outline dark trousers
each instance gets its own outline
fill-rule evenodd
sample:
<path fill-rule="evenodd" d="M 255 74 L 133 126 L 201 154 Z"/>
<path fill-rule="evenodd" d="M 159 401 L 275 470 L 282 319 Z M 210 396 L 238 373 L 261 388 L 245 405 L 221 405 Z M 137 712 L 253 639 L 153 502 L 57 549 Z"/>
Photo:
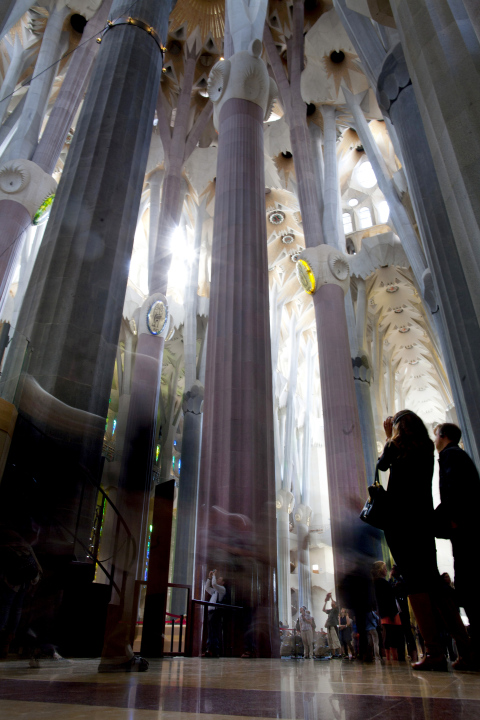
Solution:
<path fill-rule="evenodd" d="M 215 655 L 220 655 L 221 643 L 222 619 L 221 610 L 216 609 L 208 611 L 208 627 L 207 650 L 208 651 Z"/>

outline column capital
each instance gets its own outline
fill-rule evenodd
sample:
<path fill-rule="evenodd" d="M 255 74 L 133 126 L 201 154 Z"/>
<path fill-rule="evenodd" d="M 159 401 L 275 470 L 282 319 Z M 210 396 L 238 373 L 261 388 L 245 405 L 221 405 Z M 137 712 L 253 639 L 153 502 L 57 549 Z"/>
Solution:
<path fill-rule="evenodd" d="M 312 508 L 307 505 L 301 503 L 297 505 L 296 504 L 294 517 L 296 522 L 309 526 L 312 514 Z"/>
<path fill-rule="evenodd" d="M 292 511 L 294 503 L 294 495 L 290 492 L 285 489 L 281 489 L 277 491 L 276 500 L 276 510 L 282 510 L 288 514 L 290 514 Z"/>
<path fill-rule="evenodd" d="M 297 262 L 297 278 L 308 294 L 314 294 L 321 285 L 330 284 L 338 285 L 346 295 L 350 286 L 350 266 L 348 256 L 331 246 L 323 244 L 312 248 L 308 248 L 300 253 Z"/>
<path fill-rule="evenodd" d="M 359 381 L 364 382 L 370 385 L 372 378 L 372 372 L 371 365 L 369 359 L 366 355 L 363 355 L 352 358 L 352 364 L 354 379 Z"/>
<path fill-rule="evenodd" d="M 204 390 L 203 386 L 198 380 L 192 386 L 184 395 L 184 398 L 182 407 L 184 414 L 188 412 L 199 416 L 203 412 Z"/>
<path fill-rule="evenodd" d="M 409 72 L 401 44 L 399 42 L 386 57 L 380 74 L 377 83 L 377 100 L 380 108 L 389 116 L 391 106 L 396 101 L 402 90 L 412 84 Z"/>
<path fill-rule="evenodd" d="M 9 200 L 17 202 L 25 207 L 32 220 L 44 201 L 55 192 L 57 184 L 53 177 L 45 172 L 34 162 L 24 159 L 10 160 L 0 164 L 0 200 Z"/>
<path fill-rule="evenodd" d="M 262 109 L 265 121 L 270 114 L 278 92 L 276 83 L 269 75 L 266 65 L 259 56 L 261 51 L 261 43 L 253 39 L 248 51 L 242 51 L 235 54 L 229 59 L 218 61 L 211 70 L 208 81 L 208 94 L 214 106 L 214 125 L 218 131 L 220 113 L 223 106 L 229 99 L 243 99 L 259 105 Z"/>

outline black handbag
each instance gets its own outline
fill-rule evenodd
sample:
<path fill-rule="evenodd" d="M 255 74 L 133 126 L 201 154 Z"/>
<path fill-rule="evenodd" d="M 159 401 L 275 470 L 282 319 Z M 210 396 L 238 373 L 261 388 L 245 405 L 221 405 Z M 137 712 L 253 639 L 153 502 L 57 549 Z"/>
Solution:
<path fill-rule="evenodd" d="M 384 530 L 387 521 L 387 494 L 379 479 L 378 466 L 375 472 L 375 479 L 373 485 L 375 489 L 373 496 L 369 496 L 359 516 L 362 521 L 378 529 Z"/>

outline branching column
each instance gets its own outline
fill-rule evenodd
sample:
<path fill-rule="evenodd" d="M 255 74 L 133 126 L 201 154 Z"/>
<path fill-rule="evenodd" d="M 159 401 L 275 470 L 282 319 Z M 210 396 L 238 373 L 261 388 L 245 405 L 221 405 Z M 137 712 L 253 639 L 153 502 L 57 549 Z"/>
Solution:
<path fill-rule="evenodd" d="M 320 271 L 320 264 L 332 269 L 318 285 L 313 297 L 316 317 L 323 408 L 325 421 L 325 436 L 335 570 L 337 583 L 347 571 L 345 553 L 339 549 L 349 547 L 353 541 L 350 535 L 351 525 L 365 495 L 366 483 L 359 418 L 352 373 L 351 358 L 343 292 L 348 290 L 349 280 L 348 262 L 338 250 L 318 244 L 324 242 L 309 137 L 306 119 L 306 108 L 301 95 L 300 80 L 303 64 L 304 4 L 302 0 L 294 0 L 292 36 L 287 47 L 289 55 L 289 81 L 286 76 L 269 28 L 265 28 L 264 39 L 268 54 L 281 94 L 283 106 L 290 129 L 292 149 L 298 183 L 298 194 L 307 249 L 302 255 L 312 256 L 315 267 Z M 343 279 L 339 283 L 337 275 Z"/>
<path fill-rule="evenodd" d="M 99 46 L 96 42 L 90 42 L 77 49 L 72 58 L 66 75 L 43 135 L 37 146 L 39 132 L 52 79 L 51 71 L 44 71 L 45 66 L 59 50 L 59 39 L 63 21 L 69 10 L 65 8 L 61 11 L 55 10 L 47 25 L 46 36 L 43 42 L 34 72 L 39 78 L 33 78 L 16 134 L 8 150 L 9 161 L 2 163 L 1 171 L 9 177 L 8 182 L 0 183 L 0 224 L 2 231 L 0 242 L 0 305 L 8 290 L 28 226 L 42 203 L 57 187 L 51 176 L 89 81 L 93 65 Z M 100 31 L 105 26 L 112 0 L 106 0 L 92 20 L 93 32 Z M 26 140 L 20 136 L 29 126 Z M 10 185 L 12 173 L 18 180 Z"/>
<path fill-rule="evenodd" d="M 227 6 L 235 53 L 230 59 L 219 62 L 211 71 L 208 90 L 214 105 L 214 117 L 219 135 L 209 323 L 196 553 L 196 597 L 203 597 L 202 589 L 209 570 L 215 568 L 225 577 L 235 603 L 244 607 L 244 626 L 235 628 L 243 634 L 235 643 L 238 648 L 261 657 L 276 657 L 279 653 L 277 602 L 272 379 L 268 298 L 268 278 L 265 209 L 263 123 L 276 89 L 260 56 L 262 44 L 255 30 L 245 38 L 237 26 L 238 15 L 248 9 L 236 0 Z M 267 4 L 262 2 L 261 33 Z"/>
<path fill-rule="evenodd" d="M 465 257 L 452 227 L 433 159 L 427 139 L 413 88 L 407 70 L 402 49 L 399 44 L 387 58 L 378 82 L 378 96 L 383 111 L 388 113 L 395 126 L 404 157 L 404 166 L 432 274 L 439 312 L 433 316 L 442 347 L 442 352 L 449 378 L 458 415 L 469 451 L 478 462 L 480 458 L 480 412 L 476 400 L 480 392 L 480 377 L 477 359 L 480 348 L 480 328 L 475 305 L 476 301 L 470 280 L 471 268 L 466 267 L 464 261 Z"/>
<path fill-rule="evenodd" d="M 105 419 L 107 412 L 131 255 L 162 67 L 162 54 L 155 36 L 126 21 L 132 5 L 128 0 L 114 0 L 111 16 L 125 18 L 125 23 L 111 27 L 103 39 L 54 205 L 47 232 L 35 266 L 19 319 L 20 331 L 30 339 L 34 351 L 25 384 L 40 388 L 44 411 L 40 425 L 46 437 L 58 448 L 57 437 L 67 437 L 70 473 L 68 489 L 63 492 L 62 521 L 88 548 L 99 473 Z M 103 652 L 107 662 L 122 663 L 132 658 L 131 643 L 136 619 L 132 590 L 140 553 L 128 554 L 126 550 L 119 562 L 119 576 L 129 584 L 122 589 L 122 601 L 110 618 L 108 640 Z M 151 477 L 151 457 L 150 474 L 136 470 L 120 477 L 119 507 L 135 541 L 145 505 L 145 476 Z M 155 30 L 160 39 L 166 37 L 171 0 L 138 0 L 133 17 Z M 48 473 L 49 481 L 64 486 L 65 458 L 60 452 L 41 456 L 46 466 L 38 468 L 39 473 Z M 62 422 L 64 415 L 79 416 L 76 424 Z M 27 431 L 17 444 L 29 443 Z M 21 405 L 20 412 L 28 415 L 32 409 Z M 130 453 L 126 439 L 124 456 Z M 50 510 L 53 514 L 60 509 L 52 505 Z M 145 354 L 145 365 L 148 371 L 148 358 Z"/>

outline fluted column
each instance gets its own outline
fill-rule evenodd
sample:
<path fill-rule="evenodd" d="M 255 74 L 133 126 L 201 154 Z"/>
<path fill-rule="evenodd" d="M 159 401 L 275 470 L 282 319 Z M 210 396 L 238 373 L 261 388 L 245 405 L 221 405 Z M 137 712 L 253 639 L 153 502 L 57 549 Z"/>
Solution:
<path fill-rule="evenodd" d="M 194 575 L 194 556 L 196 527 L 198 482 L 200 463 L 200 448 L 201 444 L 204 394 L 204 388 L 200 382 L 194 382 L 190 389 L 184 394 L 183 409 L 182 461 L 177 502 L 177 523 L 173 583 L 193 585 Z M 172 601 L 172 612 L 176 614 L 184 613 L 187 609 L 185 604 L 186 592 L 178 590 L 173 592 Z"/>
<path fill-rule="evenodd" d="M 300 503 L 295 506 L 294 516 L 297 536 L 298 581 L 299 601 L 299 607 L 304 605 L 311 610 L 311 580 L 309 546 L 309 527 L 312 514 L 312 509 L 304 503 Z"/>
<path fill-rule="evenodd" d="M 438 311 L 432 315 L 440 340 L 442 352 L 466 446 L 475 459 L 480 463 L 480 409 L 476 400 L 480 392 L 480 374 L 477 359 L 480 346 L 480 329 L 476 307 L 477 287 L 474 291 L 471 283 L 472 267 L 465 266 L 463 253 L 451 224 L 434 161 L 429 146 L 401 46 L 399 44 L 387 58 L 378 82 L 378 95 L 383 111 L 388 113 L 395 126 L 404 157 L 404 167 L 423 240 L 425 250 L 432 273 Z"/>
<path fill-rule="evenodd" d="M 97 42 L 90 40 L 82 44 L 76 49 L 71 58 L 65 78 L 63 82 L 46 126 L 38 145 L 33 147 L 34 151 L 32 160 L 48 174 L 53 173 L 67 136 L 90 80 L 94 62 L 100 46 Z M 103 0 L 101 6 L 95 15 L 87 22 L 84 32 L 86 37 L 96 33 L 100 34 L 105 27 L 113 0 Z"/>
<path fill-rule="evenodd" d="M 212 249 L 212 270 L 197 534 L 196 567 L 196 596 L 201 598 L 203 584 L 210 568 L 217 568 L 230 586 L 236 604 L 244 606 L 245 624 L 240 642 L 244 649 L 263 657 L 276 657 L 279 652 L 276 594 L 275 489 L 273 431 L 272 377 L 268 299 L 268 277 L 265 214 L 263 123 L 274 95 L 274 86 L 260 57 L 262 43 L 254 31 L 248 42 L 237 32 L 236 19 L 242 9 L 237 1 L 233 6 L 235 13 L 229 16 L 235 54 L 228 60 L 219 62 L 212 70 L 209 81 L 210 96 L 214 103 L 214 117 L 219 134 L 214 230 Z M 261 33 L 267 4 L 262 3 Z"/>
<path fill-rule="evenodd" d="M 177 502 L 177 517 L 174 571 L 173 577 L 175 583 L 188 584 L 193 586 L 194 574 L 194 557 L 198 483 L 200 463 L 200 448 L 202 428 L 204 391 L 203 384 L 197 380 L 197 298 L 200 250 L 205 210 L 205 201 L 197 208 L 194 243 L 189 277 L 184 296 L 185 315 L 184 328 L 185 390 L 183 408 L 182 461 Z M 185 612 L 186 592 L 174 590 L 172 596 L 172 613 L 179 614 Z"/>
<path fill-rule="evenodd" d="M 351 547 L 354 541 L 352 530 L 356 522 L 366 490 L 365 468 L 359 417 L 352 370 L 350 348 L 345 311 L 344 299 L 350 284 L 348 260 L 341 252 L 325 244 L 304 251 L 300 254 L 298 270 L 305 288 L 312 293 L 316 316 L 323 412 L 325 420 L 325 440 L 333 550 L 336 584 L 340 582 L 348 571 L 348 560 L 343 549 Z M 308 279 L 301 270 L 308 271 Z"/>
<path fill-rule="evenodd" d="M 125 23 L 110 28 L 103 39 L 54 205 L 47 232 L 41 247 L 19 318 L 20 329 L 35 349 L 24 386 L 33 386 L 42 399 L 42 417 L 32 418 L 44 433 L 42 443 L 50 442 L 55 447 L 68 447 L 70 475 L 68 488 L 64 487 L 64 454 L 53 452 L 38 458 L 39 473 L 48 472 L 49 481 L 62 487 L 62 523 L 88 546 L 96 494 L 94 482 L 98 481 L 105 418 L 107 413 L 130 261 L 162 67 L 162 54 L 155 38 L 140 27 Z M 135 539 L 140 541 L 137 520 L 144 507 L 145 488 L 134 485 L 141 474 L 133 473 L 119 482 L 124 498 L 118 503 Z M 139 0 L 135 7 L 135 17 L 155 29 L 161 37 L 166 37 L 171 0 Z M 105 656 L 120 662 L 131 657 L 124 631 L 134 615 L 131 603 L 123 602 L 123 624 L 118 615 L 109 628 L 114 630 Z M 125 16 L 132 6 L 128 0 L 115 0 L 111 10 L 114 17 Z M 135 581 L 135 567 L 143 559 L 137 553 L 133 565 L 118 564 Z M 28 424 L 22 435 L 14 436 L 18 448 L 28 446 Z M 36 406 L 21 404 L 19 413 L 28 418 Z M 77 423 L 64 424 L 63 415 L 78 417 Z M 10 351 L 11 375 L 15 374 L 15 354 Z M 54 516 L 61 509 L 52 503 L 50 511 Z M 140 348 L 140 354 L 147 355 L 149 350 Z"/>
<path fill-rule="evenodd" d="M 370 386 L 373 378 L 371 364 L 366 348 L 366 331 L 368 308 L 367 304 L 366 283 L 362 277 L 356 277 L 357 292 L 356 313 L 356 352 L 352 354 L 352 362 L 356 394 L 362 433 L 362 443 L 364 452 L 367 480 L 373 480 L 377 458 L 376 437 L 371 399 Z"/>
<path fill-rule="evenodd" d="M 9 287 L 24 240 L 26 230 L 40 206 L 56 189 L 56 184 L 51 177 L 68 133 L 84 94 L 99 46 L 91 41 L 79 48 L 74 54 L 45 130 L 37 147 L 39 129 L 32 131 L 31 138 L 37 133 L 35 141 L 18 144 L 16 137 L 25 129 L 26 117 L 31 118 L 35 112 L 43 117 L 44 87 L 36 87 L 35 80 L 32 81 L 15 137 L 7 154 L 12 159 L 2 163 L 0 167 L 0 175 L 9 179 L 3 183 L 0 178 L 0 226 L 2 230 L 0 241 L 0 304 L 4 301 L 5 293 Z M 101 29 L 105 26 L 112 0 L 105 0 L 92 22 L 93 29 Z M 53 27 L 58 31 L 59 18 L 63 16 L 61 12 L 55 11 L 56 21 L 52 19 Z M 54 36 L 46 39 L 51 53 Z M 9 198 L 6 205 L 1 198 Z M 12 175 L 17 178 L 12 185 Z M 16 158 L 11 153 L 17 153 Z M 33 154 L 32 161 L 28 160 Z"/>
<path fill-rule="evenodd" d="M 289 491 L 281 488 L 277 493 L 276 499 L 277 535 L 277 557 L 278 579 L 278 615 L 280 620 L 289 627 L 291 627 L 292 621 L 290 581 L 290 535 L 289 516 L 293 508 L 294 500 L 293 494 Z"/>
<path fill-rule="evenodd" d="M 391 5 L 425 133 L 455 242 L 456 248 L 468 286 L 478 322 L 480 318 L 480 294 L 478 280 L 480 269 L 480 195 L 478 191 L 478 178 L 480 159 L 480 102 L 478 66 L 479 44 L 464 8 L 458 16 L 459 4 L 448 0 L 392 0 Z M 476 27 L 478 30 L 478 3 L 476 3 Z"/>

